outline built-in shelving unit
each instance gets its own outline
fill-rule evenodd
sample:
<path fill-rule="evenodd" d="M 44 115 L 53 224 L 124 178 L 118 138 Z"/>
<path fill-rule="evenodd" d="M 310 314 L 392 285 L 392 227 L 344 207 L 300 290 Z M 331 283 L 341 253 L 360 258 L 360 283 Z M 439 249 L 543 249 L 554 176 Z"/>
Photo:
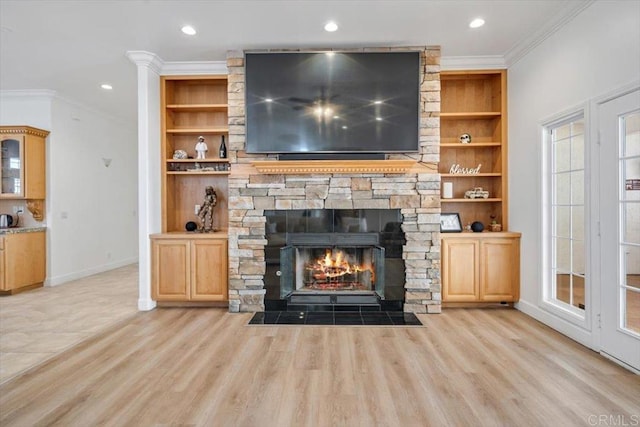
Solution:
<path fill-rule="evenodd" d="M 218 157 L 221 139 L 228 136 L 228 116 L 227 75 L 211 76 L 165 76 L 161 77 L 162 151 L 161 175 L 162 183 L 162 233 L 151 235 L 152 263 L 151 270 L 153 298 L 157 301 L 174 302 L 224 302 L 228 300 L 228 255 L 227 248 L 228 208 L 228 177 L 231 165 L 227 159 Z M 203 203 L 207 186 L 213 186 L 217 196 L 217 203 L 213 211 L 213 224 L 216 231 L 212 233 L 186 231 L 186 223 L 191 222 L 200 223 L 195 206 Z M 204 159 L 198 159 L 195 147 L 201 135 L 208 148 Z M 177 152 L 186 152 L 187 158 L 174 158 Z"/>
<path fill-rule="evenodd" d="M 448 182 L 453 184 L 453 198 L 441 199 L 442 212 L 459 213 L 463 226 L 479 221 L 484 224 L 485 232 L 443 233 L 441 250 L 442 262 L 442 296 L 444 304 L 515 302 L 519 299 L 520 233 L 508 232 L 507 140 L 506 70 L 481 70 L 477 71 L 447 71 L 441 73 L 441 137 L 439 170 L 443 184 Z M 488 198 L 465 198 L 465 191 L 480 187 L 489 192 Z M 492 220 L 502 225 L 502 232 L 490 232 Z M 462 134 L 471 134 L 471 143 L 459 142 Z M 452 173 L 454 164 L 466 173 Z"/>
<path fill-rule="evenodd" d="M 185 231 L 185 224 L 189 221 L 197 222 L 195 206 L 202 203 L 206 186 L 213 186 L 219 199 L 214 210 L 214 220 L 217 229 L 226 230 L 228 226 L 227 199 L 228 188 L 227 182 L 230 166 L 228 159 L 220 159 L 217 155 L 222 136 L 228 137 L 228 127 L 227 76 L 162 76 L 162 92 L 163 118 L 162 127 L 163 145 L 162 149 L 163 159 L 162 171 L 163 187 L 163 232 Z M 195 145 L 199 136 L 203 136 L 208 147 L 205 159 L 196 159 Z M 184 150 L 191 159 L 173 159 L 174 153 L 178 150 Z"/>
<path fill-rule="evenodd" d="M 453 186 L 453 198 L 442 200 L 442 212 L 459 212 L 464 226 L 478 220 L 487 226 L 493 221 L 502 224 L 502 229 L 507 230 L 507 128 L 506 105 L 506 70 L 482 70 L 480 71 L 444 71 L 441 75 L 441 138 L 439 171 L 443 182 L 451 182 Z M 489 198 L 464 199 L 465 191 L 479 187 L 489 192 Z M 450 173 L 452 165 L 458 165 L 463 168 L 476 168 L 480 165 L 479 173 L 463 174 Z M 471 143 L 465 145 L 459 141 L 462 134 L 471 134 Z"/>

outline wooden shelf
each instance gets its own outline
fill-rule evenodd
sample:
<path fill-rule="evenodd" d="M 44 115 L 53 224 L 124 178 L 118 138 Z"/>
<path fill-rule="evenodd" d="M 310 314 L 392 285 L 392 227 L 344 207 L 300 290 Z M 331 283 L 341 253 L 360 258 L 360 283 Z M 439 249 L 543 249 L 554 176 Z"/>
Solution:
<path fill-rule="evenodd" d="M 497 118 L 501 117 L 502 113 L 500 112 L 458 112 L 456 113 L 441 113 L 440 116 L 441 120 L 453 120 L 476 119 L 488 119 Z"/>
<path fill-rule="evenodd" d="M 502 198 L 486 198 L 488 199 L 480 198 L 475 199 L 457 198 L 453 198 L 451 199 L 441 199 L 441 203 L 479 203 L 502 202 Z"/>
<path fill-rule="evenodd" d="M 441 142 L 440 147 L 450 148 L 457 149 L 469 149 L 478 148 L 497 147 L 501 147 L 502 144 L 499 142 L 486 142 L 465 144 L 459 143 L 461 142 L 445 143 Z"/>
<path fill-rule="evenodd" d="M 228 104 L 173 104 L 165 106 L 167 110 L 195 112 L 200 112 L 215 111 L 226 112 L 228 108 Z"/>
<path fill-rule="evenodd" d="M 486 177 L 500 177 L 503 175 L 500 173 L 489 173 L 467 174 L 458 174 L 440 173 L 441 177 L 446 178 L 465 178 Z"/>
<path fill-rule="evenodd" d="M 228 133 L 228 127 L 219 127 L 217 128 L 179 128 L 167 129 L 166 132 L 168 134 L 178 134 L 189 135 L 196 134 L 200 135 L 205 134 L 223 134 Z"/>
<path fill-rule="evenodd" d="M 166 159 L 167 164 L 168 163 L 229 163 L 229 159 L 211 158 L 208 158 L 204 159 Z"/>
<path fill-rule="evenodd" d="M 231 171 L 199 171 L 193 170 L 195 171 L 166 171 L 167 175 L 229 175 Z"/>

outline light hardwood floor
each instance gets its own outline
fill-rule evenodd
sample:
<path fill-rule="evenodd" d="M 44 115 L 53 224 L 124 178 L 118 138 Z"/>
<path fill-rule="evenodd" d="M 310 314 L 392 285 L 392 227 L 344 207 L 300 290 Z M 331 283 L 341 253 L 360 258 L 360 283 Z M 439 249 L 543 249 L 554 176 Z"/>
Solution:
<path fill-rule="evenodd" d="M 35 366 L 92 336 L 110 326 L 137 313 L 138 283 L 138 264 L 134 264 L 77 280 L 58 286 L 40 288 L 14 295 L 0 297 L 0 383 L 4 382 L 29 368 Z"/>
<path fill-rule="evenodd" d="M 164 308 L 145 313 L 139 313 L 0 386 L 0 426 L 58 425 L 63 426 L 142 426 L 167 425 L 218 426 L 497 426 L 590 426 L 602 416 L 629 423 L 640 419 L 640 378 L 514 309 L 447 309 L 440 315 L 419 315 L 425 327 L 366 327 L 246 326 L 251 314 L 229 314 L 225 309 L 199 308 Z"/>

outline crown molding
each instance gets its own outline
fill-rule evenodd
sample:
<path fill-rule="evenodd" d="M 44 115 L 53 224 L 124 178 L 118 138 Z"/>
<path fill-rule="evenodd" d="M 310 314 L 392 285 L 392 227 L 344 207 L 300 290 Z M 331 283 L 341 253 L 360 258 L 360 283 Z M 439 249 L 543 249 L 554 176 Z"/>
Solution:
<path fill-rule="evenodd" d="M 504 56 L 507 67 L 510 67 L 524 57 L 539 45 L 563 27 L 586 9 L 592 5 L 597 0 L 586 0 L 577 2 L 568 2 L 558 13 L 536 32 L 520 41 L 507 51 Z"/>
<path fill-rule="evenodd" d="M 53 90 L 41 89 L 34 90 L 0 90 L 0 97 L 7 98 L 43 98 L 51 100 L 57 96 L 57 92 Z"/>
<path fill-rule="evenodd" d="M 163 75 L 209 75 L 228 74 L 228 71 L 226 61 L 186 61 L 182 62 L 164 62 L 160 74 Z"/>
<path fill-rule="evenodd" d="M 488 55 L 486 56 L 460 56 L 442 57 L 440 62 L 442 71 L 464 70 L 499 69 L 503 69 L 507 68 L 504 56 L 498 55 Z"/>
<path fill-rule="evenodd" d="M 130 119 L 111 114 L 99 109 L 93 107 L 75 100 L 66 97 L 59 94 L 54 95 L 54 99 L 58 101 L 63 102 L 70 106 L 95 115 L 103 118 L 103 119 L 118 123 L 129 128 L 131 130 L 135 131 L 137 123 L 137 118 Z"/>
<path fill-rule="evenodd" d="M 126 51 L 126 57 L 138 67 L 143 66 L 149 68 L 159 75 L 164 64 L 164 61 L 160 57 L 155 54 L 151 52 L 145 51 Z"/>

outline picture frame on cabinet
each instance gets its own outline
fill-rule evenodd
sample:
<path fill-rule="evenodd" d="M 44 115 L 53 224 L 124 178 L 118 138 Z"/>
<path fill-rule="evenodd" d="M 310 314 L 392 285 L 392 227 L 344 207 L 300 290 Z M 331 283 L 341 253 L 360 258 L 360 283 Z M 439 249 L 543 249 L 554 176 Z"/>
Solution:
<path fill-rule="evenodd" d="M 457 213 L 441 213 L 440 218 L 440 231 L 444 233 L 451 232 L 462 232 L 462 226 L 459 214 Z"/>

